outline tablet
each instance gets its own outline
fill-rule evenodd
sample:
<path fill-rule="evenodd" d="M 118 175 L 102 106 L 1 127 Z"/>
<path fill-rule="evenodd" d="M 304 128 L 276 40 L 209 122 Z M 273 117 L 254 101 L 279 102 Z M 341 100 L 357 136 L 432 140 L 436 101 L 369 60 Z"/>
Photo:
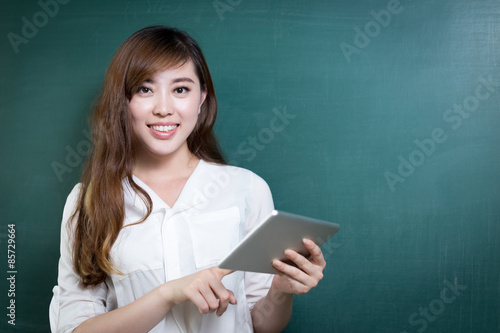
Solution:
<path fill-rule="evenodd" d="M 323 244 L 339 230 L 340 226 L 336 223 L 328 222 L 280 211 L 274 210 L 265 220 L 244 237 L 238 245 L 220 262 L 219 267 L 226 269 L 275 274 L 277 272 L 272 265 L 273 259 L 279 259 L 291 264 L 291 262 L 285 259 L 284 250 L 288 249 L 292 249 L 307 257 L 310 255 L 302 242 L 303 237 L 313 240 L 319 247 Z"/>

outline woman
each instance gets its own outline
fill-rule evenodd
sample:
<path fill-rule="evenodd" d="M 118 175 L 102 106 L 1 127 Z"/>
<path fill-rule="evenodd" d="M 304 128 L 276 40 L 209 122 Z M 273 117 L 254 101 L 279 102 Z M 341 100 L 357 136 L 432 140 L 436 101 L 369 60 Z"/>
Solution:
<path fill-rule="evenodd" d="M 165 27 L 157 26 L 140 30 L 127 39 L 117 51 L 107 71 L 103 87 L 93 114 L 93 148 L 81 180 L 69 195 L 63 214 L 58 281 L 50 307 L 51 329 L 58 332 L 244 332 L 267 332 L 282 331 L 291 316 L 292 295 L 306 293 L 321 280 L 325 263 L 320 248 L 310 240 L 303 241 L 311 253 L 309 260 L 293 251 L 286 251 L 287 257 L 295 262 L 298 268 L 276 260 L 273 264 L 277 271 L 276 275 L 223 270 L 215 267 L 218 261 L 273 209 L 271 193 L 266 183 L 251 171 L 225 165 L 213 133 L 213 127 L 216 116 L 216 98 L 209 71 L 201 51 L 194 40 L 184 32 Z"/>

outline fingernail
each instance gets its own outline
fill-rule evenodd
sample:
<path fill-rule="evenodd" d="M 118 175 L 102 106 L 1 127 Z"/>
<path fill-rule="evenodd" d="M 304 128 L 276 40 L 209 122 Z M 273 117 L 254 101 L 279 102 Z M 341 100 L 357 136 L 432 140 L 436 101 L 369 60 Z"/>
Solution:
<path fill-rule="evenodd" d="M 311 245 L 310 240 L 309 240 L 305 238 L 302 240 L 304 244 L 308 246 Z"/>
<path fill-rule="evenodd" d="M 286 251 L 284 252 L 287 257 L 291 257 L 293 254 L 293 252 L 291 250 L 287 249 L 288 250 L 284 250 Z"/>
<path fill-rule="evenodd" d="M 276 260 L 273 261 L 273 266 L 278 267 L 276 268 L 280 268 L 282 267 L 282 263 L 280 261 Z"/>

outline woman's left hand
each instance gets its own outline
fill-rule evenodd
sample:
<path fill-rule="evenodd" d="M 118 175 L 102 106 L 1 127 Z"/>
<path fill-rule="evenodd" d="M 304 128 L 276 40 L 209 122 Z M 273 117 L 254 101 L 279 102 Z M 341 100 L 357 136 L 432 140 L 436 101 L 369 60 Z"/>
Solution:
<path fill-rule="evenodd" d="M 309 259 L 292 250 L 285 250 L 285 256 L 296 264 L 297 267 L 289 265 L 279 260 L 275 260 L 273 263 L 274 268 L 278 271 L 278 274 L 274 277 L 272 285 L 275 290 L 283 293 L 292 294 L 304 294 L 308 292 L 313 288 L 317 286 L 318 282 L 323 278 L 323 271 L 326 265 L 322 251 L 313 241 L 306 239 L 303 243 L 310 253 L 311 255 Z"/>

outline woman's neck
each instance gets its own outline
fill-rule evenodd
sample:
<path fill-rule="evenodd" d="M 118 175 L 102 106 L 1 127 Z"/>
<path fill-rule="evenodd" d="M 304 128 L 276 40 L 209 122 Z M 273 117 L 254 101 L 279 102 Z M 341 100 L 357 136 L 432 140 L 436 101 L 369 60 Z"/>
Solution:
<path fill-rule="evenodd" d="M 197 166 L 200 159 L 194 155 L 187 149 L 179 149 L 179 150 L 167 156 L 152 156 L 151 154 L 143 153 L 138 155 L 134 167 L 133 174 L 147 183 L 150 181 L 166 181 L 189 177 Z"/>

